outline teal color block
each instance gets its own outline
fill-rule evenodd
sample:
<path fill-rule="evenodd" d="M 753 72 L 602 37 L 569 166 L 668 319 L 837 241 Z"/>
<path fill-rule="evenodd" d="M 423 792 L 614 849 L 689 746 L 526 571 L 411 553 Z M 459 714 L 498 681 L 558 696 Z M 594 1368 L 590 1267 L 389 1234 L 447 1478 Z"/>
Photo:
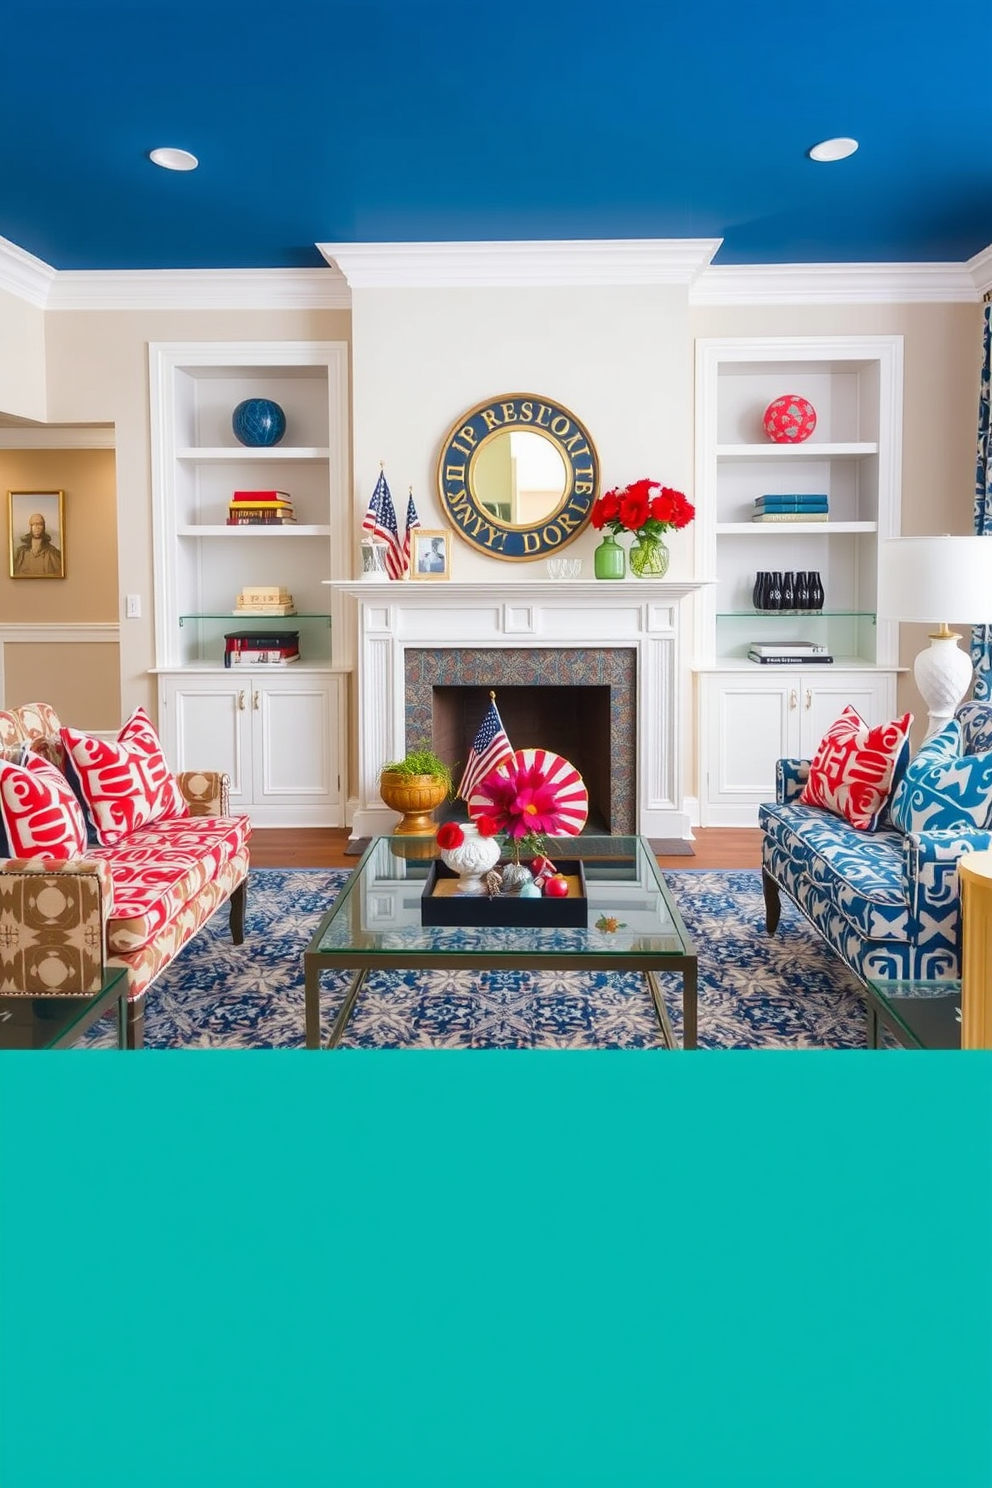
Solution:
<path fill-rule="evenodd" d="M 992 1475 L 988 1404 L 992 1394 L 992 1187 L 989 1182 L 992 1055 L 914 1053 L 212 1052 L 117 1053 L 0 1055 L 0 1483 L 5 1488 L 317 1488 L 502 1488 L 508 1484 L 638 1488 L 988 1488 Z"/>

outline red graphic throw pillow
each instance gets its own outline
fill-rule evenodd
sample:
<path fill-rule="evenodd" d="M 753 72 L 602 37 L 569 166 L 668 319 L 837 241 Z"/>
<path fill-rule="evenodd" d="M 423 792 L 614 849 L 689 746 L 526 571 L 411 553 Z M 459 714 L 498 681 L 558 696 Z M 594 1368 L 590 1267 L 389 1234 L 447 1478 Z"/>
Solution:
<path fill-rule="evenodd" d="M 887 724 L 869 728 L 854 708 L 848 705 L 820 742 L 810 768 L 808 779 L 799 799 L 802 803 L 820 807 L 844 818 L 857 829 L 872 831 L 877 826 L 890 794 L 904 771 L 909 757 L 909 730 L 913 720 L 911 712 Z"/>
<path fill-rule="evenodd" d="M 187 816 L 190 811 L 164 756 L 157 734 L 145 711 L 138 707 L 121 729 L 116 743 L 102 740 L 65 726 L 60 732 L 66 752 L 66 773 L 78 796 L 98 844 L 109 847 L 134 830 L 162 818 Z"/>
<path fill-rule="evenodd" d="M 66 778 L 51 764 L 37 754 L 27 753 L 21 763 L 0 761 L 0 856 L 18 858 L 41 857 L 62 860 L 85 854 L 87 843 L 86 824 L 78 802 Z"/>

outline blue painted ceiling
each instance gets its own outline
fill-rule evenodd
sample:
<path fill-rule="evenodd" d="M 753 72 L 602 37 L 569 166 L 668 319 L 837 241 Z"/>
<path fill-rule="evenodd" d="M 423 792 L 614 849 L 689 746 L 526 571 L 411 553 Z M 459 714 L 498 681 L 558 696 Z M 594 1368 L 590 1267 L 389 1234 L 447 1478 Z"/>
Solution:
<path fill-rule="evenodd" d="M 0 234 L 58 269 L 294 267 L 323 264 L 315 242 L 722 237 L 715 263 L 963 261 L 992 243 L 992 134 L 987 83 L 988 10 L 968 0 L 916 8 L 895 0 L 837 0 L 823 8 L 788 0 L 632 3 L 628 0 L 499 0 L 490 7 L 440 0 L 4 0 L 0 10 Z M 836 164 L 814 164 L 807 149 L 835 134 L 859 138 L 860 152 Z M 196 153 L 200 169 L 182 175 L 153 167 L 147 151 L 164 144 Z"/>

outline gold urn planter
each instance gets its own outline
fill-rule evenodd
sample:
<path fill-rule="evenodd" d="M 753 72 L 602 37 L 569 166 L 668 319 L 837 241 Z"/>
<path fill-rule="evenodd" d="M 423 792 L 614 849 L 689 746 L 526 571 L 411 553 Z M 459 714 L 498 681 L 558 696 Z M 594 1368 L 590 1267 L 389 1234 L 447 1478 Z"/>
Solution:
<path fill-rule="evenodd" d="M 392 810 L 401 814 L 401 820 L 394 828 L 394 835 L 436 835 L 437 825 L 430 814 L 447 798 L 449 787 L 445 779 L 430 775 L 414 775 L 394 770 L 384 769 L 380 776 L 380 793 L 383 801 Z"/>

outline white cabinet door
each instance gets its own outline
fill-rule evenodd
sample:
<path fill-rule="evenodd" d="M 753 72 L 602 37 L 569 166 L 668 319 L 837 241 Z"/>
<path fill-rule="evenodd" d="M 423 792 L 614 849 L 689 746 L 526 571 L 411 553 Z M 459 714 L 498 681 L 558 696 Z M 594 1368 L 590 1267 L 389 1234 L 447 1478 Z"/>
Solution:
<path fill-rule="evenodd" d="M 890 674 L 868 673 L 838 673 L 826 678 L 813 671 L 803 671 L 801 679 L 800 731 L 798 741 L 798 753 L 800 758 L 811 758 L 827 730 L 836 720 L 846 705 L 853 705 L 866 724 L 873 727 L 892 719 L 895 709 L 895 678 Z"/>
<path fill-rule="evenodd" d="M 256 826 L 344 826 L 342 676 L 288 670 L 274 677 L 238 676 L 231 678 L 223 673 L 177 674 L 160 678 L 160 728 L 166 755 L 175 770 L 200 769 L 226 771 L 231 779 L 230 799 L 232 810 L 248 812 Z"/>
<path fill-rule="evenodd" d="M 284 824 L 304 824 L 315 808 L 340 808 L 341 795 L 337 741 L 337 721 L 339 717 L 338 679 L 296 674 L 270 679 L 252 679 L 253 798 L 257 805 L 275 812 Z M 298 818 L 301 808 L 308 812 L 305 819 Z"/>
<path fill-rule="evenodd" d="M 229 680 L 220 673 L 207 676 L 164 677 L 160 684 L 160 726 L 165 754 L 176 771 L 195 769 L 223 771 L 230 775 L 230 805 L 240 811 L 246 809 L 251 797 L 251 744 L 248 717 L 251 689 L 241 678 Z"/>
<path fill-rule="evenodd" d="M 702 707 L 700 818 L 702 826 L 757 826 L 757 805 L 775 798 L 775 769 L 778 758 L 811 758 L 824 734 L 848 703 L 854 706 L 867 724 L 874 726 L 895 716 L 895 674 L 864 671 L 830 672 L 829 678 L 822 675 L 826 668 L 702 674 L 700 681 Z"/>
<path fill-rule="evenodd" d="M 701 804 L 701 825 L 747 826 L 756 825 L 756 804 L 775 798 L 775 762 L 789 753 L 798 697 L 797 684 L 777 673 L 758 676 L 739 674 L 707 674 L 702 677 L 703 718 Z"/>

